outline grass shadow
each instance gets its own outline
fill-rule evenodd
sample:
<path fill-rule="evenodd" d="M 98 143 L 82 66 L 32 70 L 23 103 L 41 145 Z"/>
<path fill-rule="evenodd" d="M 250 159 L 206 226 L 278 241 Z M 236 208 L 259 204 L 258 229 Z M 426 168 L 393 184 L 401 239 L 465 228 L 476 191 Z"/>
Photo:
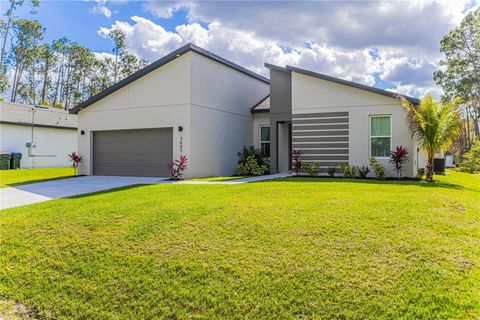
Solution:
<path fill-rule="evenodd" d="M 73 178 L 79 177 L 81 176 L 77 176 L 71 175 L 73 176 L 66 176 L 51 178 L 41 179 L 37 179 L 33 180 L 25 181 L 14 183 L 9 183 L 2 185 L 2 188 L 11 187 L 15 187 L 30 184 L 59 180 Z"/>
<path fill-rule="evenodd" d="M 125 190 L 134 189 L 140 187 L 153 185 L 155 184 L 135 184 L 131 185 L 120 187 L 105 190 L 97 191 L 89 193 L 80 194 L 66 197 L 60 199 L 74 199 L 88 197 L 98 195 L 107 194 Z"/>

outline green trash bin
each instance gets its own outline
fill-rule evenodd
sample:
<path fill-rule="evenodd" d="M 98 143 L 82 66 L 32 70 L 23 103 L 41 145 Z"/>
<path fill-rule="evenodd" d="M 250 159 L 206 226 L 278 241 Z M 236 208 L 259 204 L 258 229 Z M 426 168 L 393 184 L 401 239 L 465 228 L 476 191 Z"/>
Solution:
<path fill-rule="evenodd" d="M 0 170 L 8 170 L 10 166 L 10 161 L 11 157 L 10 153 L 2 152 L 0 152 Z"/>
<path fill-rule="evenodd" d="M 22 154 L 20 153 L 11 153 L 10 165 L 10 169 L 20 169 L 20 164 L 22 156 Z"/>

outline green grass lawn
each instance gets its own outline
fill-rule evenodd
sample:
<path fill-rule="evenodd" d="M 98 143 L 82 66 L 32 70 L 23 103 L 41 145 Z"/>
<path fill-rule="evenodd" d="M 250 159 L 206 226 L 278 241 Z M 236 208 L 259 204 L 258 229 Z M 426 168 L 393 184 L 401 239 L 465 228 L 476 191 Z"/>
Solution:
<path fill-rule="evenodd" d="M 150 319 L 154 318 L 253 319 L 478 319 L 480 315 L 480 176 L 454 172 L 435 183 L 294 178 L 238 185 L 189 185 L 173 184 L 140 186 L 0 211 L 0 299 L 22 304 L 38 315 L 61 319 Z"/>
<path fill-rule="evenodd" d="M 33 169 L 3 170 L 0 170 L 0 188 L 9 187 L 24 184 L 56 179 L 69 177 L 73 176 L 73 168 L 35 168 Z"/>
<path fill-rule="evenodd" d="M 249 176 L 219 176 L 215 177 L 199 178 L 186 179 L 189 181 L 197 181 L 214 182 L 229 181 L 247 178 L 251 177 Z"/>

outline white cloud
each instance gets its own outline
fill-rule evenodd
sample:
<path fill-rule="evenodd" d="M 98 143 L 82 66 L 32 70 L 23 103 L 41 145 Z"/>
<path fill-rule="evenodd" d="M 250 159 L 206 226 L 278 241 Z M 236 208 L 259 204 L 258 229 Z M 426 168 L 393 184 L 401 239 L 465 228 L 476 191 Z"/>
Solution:
<path fill-rule="evenodd" d="M 112 14 L 112 11 L 108 8 L 106 4 L 108 2 L 105 0 L 96 0 L 96 5 L 93 7 L 92 12 L 95 13 L 101 14 L 108 18 L 110 18 Z"/>

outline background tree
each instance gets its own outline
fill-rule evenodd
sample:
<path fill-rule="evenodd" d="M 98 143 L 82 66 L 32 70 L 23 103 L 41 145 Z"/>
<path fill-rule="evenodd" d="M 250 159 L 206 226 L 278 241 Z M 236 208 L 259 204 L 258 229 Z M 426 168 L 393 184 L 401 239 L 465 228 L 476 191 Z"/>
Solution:
<path fill-rule="evenodd" d="M 479 140 L 480 136 L 479 120 L 480 116 L 480 7 L 465 16 L 459 27 L 452 30 L 441 41 L 441 52 L 445 53 L 445 58 L 440 61 L 440 70 L 434 73 L 435 82 L 442 87 L 444 91 L 444 100 L 449 101 L 457 97 L 464 108 L 466 120 L 467 138 L 467 144 L 471 146 L 470 137 L 470 122 L 472 122 L 474 131 L 474 138 Z"/>
<path fill-rule="evenodd" d="M 114 44 L 113 52 L 115 56 L 114 71 L 114 83 L 118 82 L 117 81 L 119 65 L 118 61 L 122 58 L 125 52 L 126 48 L 125 39 L 125 35 L 121 30 L 115 29 L 110 31 L 109 36 L 112 40 Z"/>
<path fill-rule="evenodd" d="M 400 97 L 401 101 L 407 112 L 410 132 L 417 140 L 421 149 L 425 151 L 427 155 L 426 172 L 426 181 L 433 182 L 434 166 L 433 160 L 436 153 L 440 151 L 446 151 L 451 145 L 453 140 L 460 135 L 461 122 L 460 111 L 457 105 L 458 101 L 441 103 L 434 101 L 432 95 L 428 95 L 421 99 L 420 105 L 416 106 L 403 97 Z"/>

